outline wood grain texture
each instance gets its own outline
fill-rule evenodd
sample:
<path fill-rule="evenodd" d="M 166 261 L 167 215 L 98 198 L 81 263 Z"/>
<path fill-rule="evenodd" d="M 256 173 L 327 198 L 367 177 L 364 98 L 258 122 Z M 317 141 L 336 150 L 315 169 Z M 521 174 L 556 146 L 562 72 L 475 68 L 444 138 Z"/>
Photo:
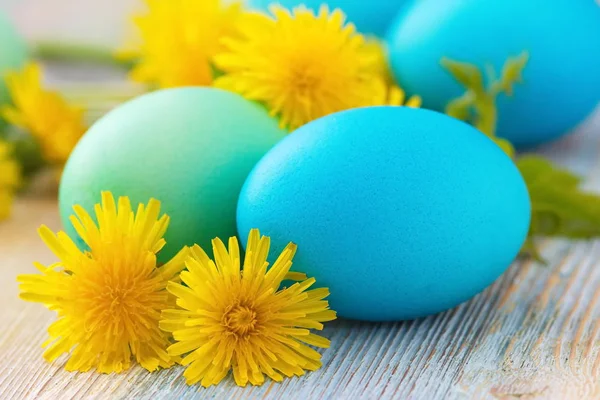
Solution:
<path fill-rule="evenodd" d="M 573 243 L 561 240 L 545 241 L 542 254 L 549 262 L 547 266 L 529 262 L 516 263 L 492 286 L 471 301 L 444 313 L 415 321 L 392 323 L 370 323 L 339 321 L 328 324 L 323 334 L 332 340 L 331 348 L 323 351 L 323 368 L 302 378 L 289 379 L 281 383 L 268 382 L 262 387 L 237 388 L 229 378 L 219 386 L 208 389 L 186 386 L 180 367 L 151 374 L 136 366 L 122 375 L 102 375 L 94 373 L 69 373 L 63 370 L 64 358 L 52 364 L 43 361 L 41 345 L 54 315 L 39 305 L 18 300 L 17 274 L 33 272 L 32 261 L 50 263 L 54 258 L 37 237 L 36 229 L 42 222 L 54 229 L 60 228 L 55 195 L 29 196 L 18 201 L 14 218 L 0 226 L 0 399 L 139 399 L 206 398 L 229 399 L 372 399 L 389 398 L 406 399 L 599 399 L 600 393 L 600 241 Z M 597 162 L 600 133 L 600 116 L 569 138 L 542 150 L 545 154 L 587 176 L 589 188 L 600 188 L 600 166 Z"/>

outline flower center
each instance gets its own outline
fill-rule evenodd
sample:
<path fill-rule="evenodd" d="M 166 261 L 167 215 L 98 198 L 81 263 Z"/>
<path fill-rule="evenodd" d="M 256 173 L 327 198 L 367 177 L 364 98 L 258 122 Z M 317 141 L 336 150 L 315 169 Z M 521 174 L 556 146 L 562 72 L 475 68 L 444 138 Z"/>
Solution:
<path fill-rule="evenodd" d="M 98 316 L 102 316 L 108 324 L 117 325 L 124 329 L 124 324 L 135 324 L 141 319 L 146 318 L 153 309 L 159 308 L 162 304 L 164 297 L 156 286 L 155 280 L 151 278 L 144 280 L 130 280 L 117 276 L 106 276 L 107 281 L 103 285 L 99 285 L 94 288 L 96 303 L 95 309 Z"/>
<path fill-rule="evenodd" d="M 257 322 L 257 313 L 250 307 L 238 304 L 233 307 L 223 315 L 222 323 L 228 331 L 238 336 L 245 336 L 251 333 L 256 329 Z"/>
<path fill-rule="evenodd" d="M 314 94 L 314 91 L 321 85 L 322 77 L 318 74 L 313 72 L 311 68 L 307 68 L 300 65 L 295 65 L 292 69 L 290 76 L 290 87 L 295 88 L 295 92 L 296 94 L 304 97 L 308 97 Z"/>
<path fill-rule="evenodd" d="M 117 287 L 104 287 L 104 291 L 99 297 L 104 311 L 113 324 L 121 324 L 124 319 L 129 319 L 134 316 L 143 308 L 139 302 L 139 300 L 133 290 L 135 288 Z"/>
<path fill-rule="evenodd" d="M 116 288 L 112 288 L 108 287 L 106 290 L 106 295 L 107 303 L 109 304 L 109 308 L 113 310 L 123 308 L 128 306 L 128 300 L 133 296 L 130 296 L 131 289 L 127 288 L 122 288 L 118 287 Z"/>

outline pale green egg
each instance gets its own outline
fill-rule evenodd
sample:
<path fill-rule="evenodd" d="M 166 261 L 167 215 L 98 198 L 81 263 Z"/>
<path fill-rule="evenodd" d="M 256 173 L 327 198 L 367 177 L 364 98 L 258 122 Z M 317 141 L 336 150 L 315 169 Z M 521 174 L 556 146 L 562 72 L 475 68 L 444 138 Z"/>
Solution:
<path fill-rule="evenodd" d="M 165 261 L 186 245 L 199 244 L 208 251 L 211 239 L 218 237 L 225 239 L 236 234 L 236 205 L 239 193 L 246 177 L 257 161 L 286 134 L 263 108 L 235 94 L 217 89 L 197 87 L 163 90 L 142 96 L 122 105 L 105 116 L 90 128 L 75 149 L 65 168 L 60 189 L 60 210 L 68 234 L 74 239 L 78 238 L 68 219 L 75 204 L 83 206 L 88 212 L 93 213 L 94 204 L 99 203 L 101 191 L 110 191 L 116 196 L 129 196 L 134 207 L 153 198 L 162 201 L 162 211 L 172 218 L 165 238 L 167 243 L 158 260 Z"/>
<path fill-rule="evenodd" d="M 7 103 L 9 100 L 9 94 L 4 79 L 6 73 L 11 70 L 20 70 L 24 65 L 28 56 L 27 48 L 25 42 L 17 32 L 14 26 L 4 12 L 0 11 L 0 73 L 2 77 L 0 80 L 0 105 Z"/>

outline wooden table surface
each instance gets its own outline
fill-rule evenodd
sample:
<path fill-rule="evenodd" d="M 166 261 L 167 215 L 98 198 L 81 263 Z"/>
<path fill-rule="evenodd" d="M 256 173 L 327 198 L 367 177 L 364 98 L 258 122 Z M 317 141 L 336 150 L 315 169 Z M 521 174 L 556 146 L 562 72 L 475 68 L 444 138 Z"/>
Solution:
<path fill-rule="evenodd" d="M 17 274 L 34 272 L 33 261 L 49 263 L 55 260 L 38 237 L 35 229 L 43 223 L 60 230 L 55 194 L 42 189 L 42 194 L 31 194 L 19 200 L 12 219 L 0 225 L 0 399 L 38 398 L 42 399 L 121 398 L 159 399 L 165 398 L 270 399 L 359 399 L 363 398 L 432 399 L 600 399 L 600 241 L 574 242 L 551 240 L 543 242 L 543 255 L 549 261 L 546 266 L 531 262 L 516 263 L 492 286 L 472 300 L 445 313 L 414 321 L 391 323 L 365 323 L 339 320 L 328 324 L 323 334 L 332 340 L 331 348 L 323 351 L 323 368 L 304 377 L 289 379 L 281 383 L 268 382 L 262 387 L 237 388 L 230 378 L 218 386 L 207 389 L 186 386 L 180 367 L 151 374 L 136 366 L 122 375 L 103 375 L 95 373 L 70 373 L 63 370 L 64 358 L 52 364 L 43 361 L 41 343 L 46 339 L 46 329 L 55 315 L 38 304 L 27 303 L 18 299 Z M 589 187 L 600 189 L 600 165 L 598 161 L 600 138 L 600 115 L 597 114 L 575 134 L 542 150 L 556 161 L 586 176 Z"/>

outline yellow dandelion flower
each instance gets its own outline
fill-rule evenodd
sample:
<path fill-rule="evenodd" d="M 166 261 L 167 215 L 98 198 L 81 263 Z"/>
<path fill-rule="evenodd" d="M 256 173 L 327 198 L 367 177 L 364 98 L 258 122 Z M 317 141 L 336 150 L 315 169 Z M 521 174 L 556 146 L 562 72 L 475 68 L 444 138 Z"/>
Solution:
<path fill-rule="evenodd" d="M 406 98 L 406 94 L 402 88 L 393 84 L 388 85 L 382 82 L 380 88 L 374 92 L 373 100 L 364 106 L 378 106 L 382 105 L 397 106 L 404 106 L 414 108 L 420 108 L 422 104 L 422 100 L 420 96 L 413 96 L 407 99 Z"/>
<path fill-rule="evenodd" d="M 82 207 L 75 206 L 71 222 L 81 238 L 89 247 L 89 251 L 81 251 L 63 231 L 56 234 L 43 225 L 39 230 L 40 236 L 60 261 L 49 266 L 35 265 L 41 273 L 18 276 L 22 299 L 41 303 L 58 314 L 58 320 L 49 326 L 48 332 L 50 337 L 44 346 L 48 347 L 43 357 L 52 362 L 64 353 L 71 353 L 65 368 L 70 371 L 87 371 L 93 368 L 102 373 L 121 372 L 130 367 L 132 356 L 143 367 L 149 371 L 171 366 L 174 360 L 166 351 L 170 337 L 158 328 L 161 310 L 171 307 L 173 299 L 166 290 L 167 283 L 183 269 L 188 250 L 184 250 L 163 266 L 157 266 L 156 255 L 166 243 L 163 237 L 169 222 L 168 216 L 159 217 L 160 203 L 152 198 L 147 205 L 140 204 L 134 213 L 127 197 L 120 197 L 117 205 L 111 193 L 103 192 L 101 204 L 96 204 L 95 211 L 98 225 Z"/>
<path fill-rule="evenodd" d="M 217 384 L 232 370 L 235 382 L 243 387 L 249 382 L 254 385 L 263 384 L 266 375 L 276 381 L 281 381 L 283 377 L 300 376 L 307 370 L 317 370 L 321 365 L 321 354 L 306 345 L 328 348 L 330 341 L 313 333 L 309 329 L 322 330 L 322 322 L 334 320 L 336 316 L 325 299 L 330 292 L 325 288 L 308 290 L 315 282 L 314 278 L 309 279 L 303 274 L 289 272 L 296 249 L 295 245 L 290 243 L 267 272 L 267 259 L 270 243 L 269 237 L 261 237 L 257 229 L 250 232 L 242 272 L 240 268 L 240 254 L 237 239 L 230 238 L 228 251 L 221 240 L 215 239 L 213 243 L 216 265 L 198 245 L 191 249 L 191 256 L 186 263 L 188 270 L 181 273 L 183 284 L 169 283 L 168 290 L 177 297 L 177 304 L 182 309 L 170 309 L 163 312 L 160 328 L 172 333 L 176 342 L 167 350 L 172 357 L 187 354 L 181 363 L 187 366 L 184 375 L 189 385 L 199 382 L 206 387 Z M 279 289 L 283 279 L 300 281 L 287 288 Z"/>
<path fill-rule="evenodd" d="M 211 84 L 213 80 L 213 57 L 222 50 L 221 37 L 233 34 L 236 28 L 236 22 L 241 12 L 241 3 L 224 5 L 222 0 L 146 0 L 147 13 L 133 18 L 139 34 L 139 43 L 129 45 L 133 49 L 124 51 L 119 55 L 123 58 L 137 60 L 137 64 L 131 72 L 131 79 L 141 82 L 153 84 L 162 88 L 198 85 L 202 86 Z"/>
<path fill-rule="evenodd" d="M 5 106 L 2 110 L 2 114 L 8 122 L 30 133 L 38 142 L 42 150 L 42 155 L 49 163 L 60 166 L 65 163 L 74 147 L 86 130 L 84 122 L 84 110 L 70 105 L 57 93 L 43 88 L 41 78 L 41 67 L 35 63 L 27 64 L 23 71 L 7 73 L 6 81 L 14 106 Z"/>
<path fill-rule="evenodd" d="M 373 66 L 375 73 L 383 78 L 385 82 L 389 83 L 393 83 L 393 79 L 388 58 L 387 51 L 383 42 L 377 38 L 369 37 L 365 43 L 364 50 L 369 56 L 373 58 Z"/>
<path fill-rule="evenodd" d="M 17 162 L 13 159 L 12 155 L 13 149 L 9 144 L 1 140 L 0 141 L 0 221 L 9 217 L 11 212 L 15 192 L 21 182 L 20 168 Z"/>
<path fill-rule="evenodd" d="M 280 118 L 281 126 L 293 129 L 313 120 L 332 113 L 366 104 L 371 99 L 376 81 L 376 59 L 366 50 L 364 37 L 356 32 L 353 24 L 346 24 L 344 14 L 337 9 L 330 13 L 327 6 L 322 6 L 317 16 L 302 5 L 291 12 L 279 6 L 273 6 L 271 10 L 273 17 L 258 13 L 250 13 L 242 20 L 240 31 L 244 32 L 244 37 L 223 39 L 227 50 L 215 58 L 216 64 L 225 74 L 214 82 L 219 87 L 235 92 L 266 105 L 272 115 Z"/>

